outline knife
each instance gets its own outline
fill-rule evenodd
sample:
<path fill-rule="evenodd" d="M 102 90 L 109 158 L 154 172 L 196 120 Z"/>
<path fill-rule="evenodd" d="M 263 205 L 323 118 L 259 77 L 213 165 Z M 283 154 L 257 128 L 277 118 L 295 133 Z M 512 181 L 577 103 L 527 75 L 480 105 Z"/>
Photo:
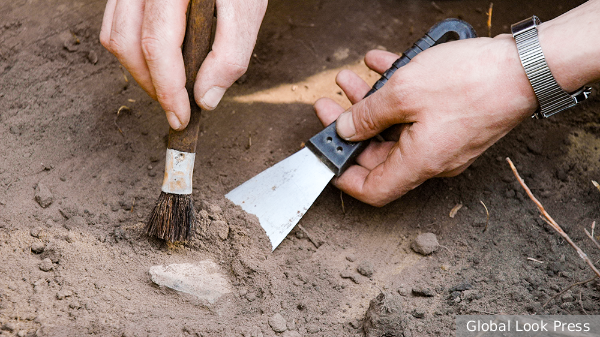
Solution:
<path fill-rule="evenodd" d="M 271 242 L 273 250 L 279 245 L 307 211 L 334 176 L 339 176 L 349 167 L 368 144 L 368 140 L 359 142 L 348 142 L 337 136 L 335 121 L 305 143 L 306 147 L 250 179 L 224 196 L 248 213 L 256 215 Z M 470 24 L 458 19 L 446 19 L 435 25 L 411 47 L 404 52 L 382 76 L 365 96 L 366 98 L 384 85 L 397 69 L 405 65 L 420 52 L 438 44 L 453 40 L 466 39 L 476 37 L 476 33 Z"/>

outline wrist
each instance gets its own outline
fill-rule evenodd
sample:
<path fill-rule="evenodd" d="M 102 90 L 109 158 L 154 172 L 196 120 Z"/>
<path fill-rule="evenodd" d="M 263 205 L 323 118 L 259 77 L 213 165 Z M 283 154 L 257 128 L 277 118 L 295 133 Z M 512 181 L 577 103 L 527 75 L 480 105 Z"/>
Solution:
<path fill-rule="evenodd" d="M 515 117 L 522 120 L 531 116 L 534 111 L 538 108 L 538 101 L 520 60 L 518 50 L 515 42 L 513 38 L 510 34 L 502 34 L 495 37 L 494 39 L 499 55 L 501 55 L 499 68 L 503 70 L 501 75 L 505 80 L 505 88 L 513 93 L 518 103 L 513 106 Z"/>

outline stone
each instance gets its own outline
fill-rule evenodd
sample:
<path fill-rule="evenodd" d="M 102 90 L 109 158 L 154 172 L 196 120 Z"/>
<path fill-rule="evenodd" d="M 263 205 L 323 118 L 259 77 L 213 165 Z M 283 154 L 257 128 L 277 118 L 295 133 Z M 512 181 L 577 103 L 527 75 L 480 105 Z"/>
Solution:
<path fill-rule="evenodd" d="M 53 195 L 48 187 L 41 183 L 38 183 L 36 187 L 35 188 L 35 193 L 34 198 L 37 203 L 43 208 L 47 208 L 49 206 L 53 203 L 54 199 Z"/>
<path fill-rule="evenodd" d="M 68 243 L 72 243 L 76 241 L 76 237 L 75 233 L 74 233 L 70 231 L 69 232 L 65 238 L 65 239 Z"/>
<path fill-rule="evenodd" d="M 1 328 L 0 329 L 6 331 L 13 332 L 16 328 L 15 324 L 11 322 L 6 322 L 8 323 L 3 324 Z"/>
<path fill-rule="evenodd" d="M 350 254 L 346 256 L 346 260 L 350 261 L 348 262 L 352 262 L 356 261 L 356 256 L 352 254 Z"/>
<path fill-rule="evenodd" d="M 40 227 L 35 227 L 30 230 L 30 234 L 32 237 L 39 238 L 42 232 L 42 228 Z"/>
<path fill-rule="evenodd" d="M 149 273 L 153 282 L 160 286 L 167 287 L 177 291 L 193 295 L 209 304 L 214 304 L 222 296 L 231 292 L 231 288 L 227 279 L 220 271 L 218 265 L 208 259 L 194 264 L 187 263 L 181 264 L 173 264 L 166 266 L 161 265 L 153 266 L 149 269 Z"/>
<path fill-rule="evenodd" d="M 357 267 L 357 272 L 366 277 L 371 277 L 373 274 L 375 270 L 375 269 L 372 263 L 368 261 L 362 261 Z"/>
<path fill-rule="evenodd" d="M 224 221 L 220 220 L 216 220 L 211 222 L 211 226 L 221 240 L 226 240 L 228 236 L 229 232 L 229 225 Z"/>
<path fill-rule="evenodd" d="M 434 292 L 431 289 L 422 287 L 415 287 L 412 289 L 412 293 L 414 296 L 425 297 L 432 297 L 434 296 Z"/>
<path fill-rule="evenodd" d="M 412 316 L 416 318 L 421 319 L 425 317 L 425 312 L 424 310 L 419 308 L 415 308 L 411 313 Z"/>
<path fill-rule="evenodd" d="M 425 233 L 418 235 L 416 239 L 412 242 L 411 247 L 414 251 L 418 253 L 423 255 L 427 255 L 431 254 L 436 251 L 439 247 L 439 243 L 438 243 L 436 235 L 432 233 Z"/>
<path fill-rule="evenodd" d="M 45 247 L 45 245 L 43 242 L 39 241 L 36 241 L 32 243 L 31 247 L 31 251 L 36 254 L 40 254 L 44 251 Z"/>
<path fill-rule="evenodd" d="M 340 277 L 346 279 L 351 279 L 354 283 L 359 284 L 361 283 L 360 277 L 359 275 L 347 269 L 340 272 Z"/>
<path fill-rule="evenodd" d="M 302 337 L 302 335 L 297 331 L 288 331 L 290 330 L 286 331 L 280 336 L 283 337 Z"/>
<path fill-rule="evenodd" d="M 392 337 L 400 337 L 404 336 L 405 322 L 400 297 L 391 293 L 387 293 L 381 292 L 378 296 L 371 300 L 363 321 L 363 329 L 366 337 L 379 337 L 383 336 Z"/>
<path fill-rule="evenodd" d="M 288 331 L 292 331 L 296 330 L 296 325 L 294 320 L 293 319 L 287 322 L 287 329 Z"/>
<path fill-rule="evenodd" d="M 87 55 L 87 58 L 90 63 L 95 65 L 98 61 L 98 57 L 96 52 L 94 50 L 90 50 Z"/>
<path fill-rule="evenodd" d="M 39 269 L 45 272 L 51 271 L 53 268 L 54 267 L 52 261 L 49 259 L 51 258 L 45 258 L 44 261 L 43 259 L 39 265 Z"/>
<path fill-rule="evenodd" d="M 458 292 L 469 290 L 473 288 L 473 286 L 469 283 L 461 283 L 449 289 L 449 292 L 453 293 L 451 292 L 460 291 Z"/>
<path fill-rule="evenodd" d="M 58 300 L 62 300 L 68 297 L 70 297 L 74 294 L 69 290 L 61 290 L 56 293 L 56 297 Z"/>
<path fill-rule="evenodd" d="M 281 314 L 277 313 L 275 314 L 269 318 L 268 322 L 273 331 L 279 333 L 283 332 L 287 330 L 287 325 L 286 321 Z"/>

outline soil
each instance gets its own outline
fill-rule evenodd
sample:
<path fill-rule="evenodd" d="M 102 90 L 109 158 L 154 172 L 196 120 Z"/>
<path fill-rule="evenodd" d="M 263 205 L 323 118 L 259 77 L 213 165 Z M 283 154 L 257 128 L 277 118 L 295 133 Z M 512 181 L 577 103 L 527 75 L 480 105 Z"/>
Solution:
<path fill-rule="evenodd" d="M 379 76 L 368 71 L 360 59 L 371 48 L 402 52 L 434 23 L 447 17 L 458 17 L 472 23 L 480 35 L 487 35 L 487 1 L 341 0 L 271 1 L 248 72 L 230 89 L 218 109 L 204 114 L 194 177 L 194 198 L 200 221 L 196 238 L 187 244 L 167 245 L 144 235 L 143 224 L 160 192 L 168 127 L 160 106 L 146 95 L 97 40 L 105 1 L 17 0 L 0 3 L 0 257 L 0 335 L 37 336 L 109 335 L 122 336 L 364 336 L 366 330 L 375 335 L 454 336 L 456 314 L 600 314 L 600 284 L 594 281 L 574 288 L 542 307 L 545 302 L 571 284 L 593 275 L 574 250 L 545 224 L 512 175 L 504 157 L 510 157 L 551 215 L 595 262 L 600 254 L 582 230 L 599 218 L 598 191 L 590 181 L 600 177 L 599 98 L 593 97 L 589 102 L 544 121 L 525 121 L 456 178 L 433 179 L 384 208 L 373 208 L 327 187 L 295 230 L 272 252 L 257 220 L 225 201 L 223 194 L 300 149 L 303 143 L 321 129 L 310 104 L 325 95 L 350 105 L 333 80 L 340 69 L 353 69 L 372 84 Z M 184 294 L 152 284 L 148 270 L 153 265 L 196 262 L 207 259 L 217 262 L 234 290 L 211 306 Z M 492 34 L 506 33 L 512 23 L 533 14 L 547 21 L 584 1 L 509 1 L 494 4 Z M 440 245 L 432 255 L 423 256 L 410 249 L 413 240 L 421 233 L 434 233 Z M 387 331 L 373 322 L 384 322 L 398 331 Z M 394 304 L 390 312 L 378 312 L 391 300 Z M 458 203 L 463 205 L 453 217 L 448 216 Z M 489 209 L 489 224 L 483 204 Z"/>

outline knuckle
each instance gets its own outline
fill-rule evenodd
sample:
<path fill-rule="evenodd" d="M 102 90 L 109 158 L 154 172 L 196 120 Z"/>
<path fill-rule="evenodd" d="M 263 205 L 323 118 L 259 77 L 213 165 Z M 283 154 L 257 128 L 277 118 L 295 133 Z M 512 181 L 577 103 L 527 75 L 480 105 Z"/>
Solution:
<path fill-rule="evenodd" d="M 141 39 L 141 45 L 142 51 L 146 60 L 153 61 L 159 59 L 162 53 L 163 49 L 159 39 L 152 36 L 143 36 Z"/>
<path fill-rule="evenodd" d="M 121 34 L 116 31 L 112 31 L 108 38 L 104 37 L 103 46 L 116 56 L 119 57 L 127 55 L 127 46 L 128 44 L 126 38 Z M 102 43 L 102 38 L 101 41 Z"/>
<path fill-rule="evenodd" d="M 367 103 L 363 105 L 362 109 L 358 110 L 359 111 L 358 116 L 358 121 L 355 121 L 355 126 L 357 129 L 356 131 L 359 133 L 366 133 L 370 131 L 376 130 L 379 124 L 377 120 L 376 111 L 370 106 L 372 105 Z"/>
<path fill-rule="evenodd" d="M 228 77 L 237 79 L 238 78 L 245 74 L 248 68 L 247 62 L 239 62 L 238 60 L 226 59 L 224 61 L 225 67 L 223 68 L 226 73 Z"/>

